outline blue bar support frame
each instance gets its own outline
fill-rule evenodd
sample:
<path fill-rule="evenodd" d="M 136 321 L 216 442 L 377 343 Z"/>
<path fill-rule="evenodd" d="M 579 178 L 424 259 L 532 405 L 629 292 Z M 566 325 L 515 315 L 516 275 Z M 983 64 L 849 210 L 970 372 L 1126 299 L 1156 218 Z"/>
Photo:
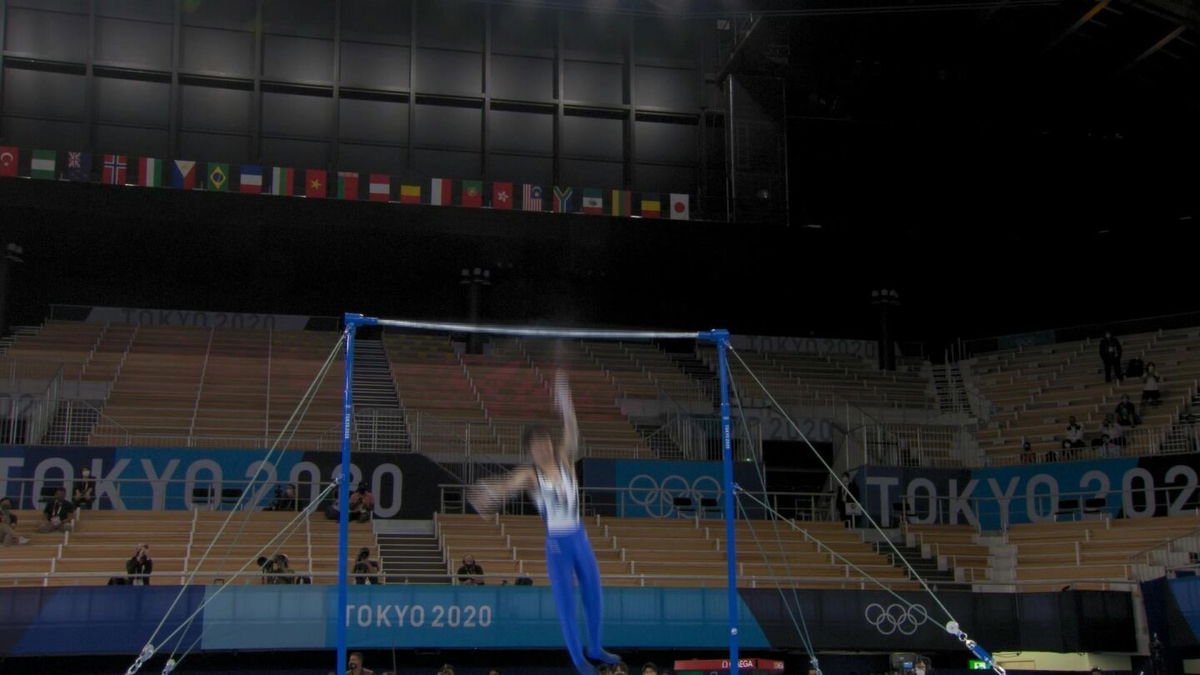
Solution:
<path fill-rule="evenodd" d="M 727 352 L 730 336 L 728 331 L 719 329 L 690 334 L 664 334 L 658 337 L 684 337 L 693 336 L 699 341 L 712 343 L 716 346 L 719 368 L 721 428 L 722 438 L 724 507 L 727 543 L 727 588 L 729 635 L 729 658 L 731 675 L 738 675 L 740 668 L 738 645 L 739 596 L 737 590 L 737 582 L 732 433 Z M 348 514 L 349 485 L 351 473 L 352 381 L 355 335 L 358 327 L 388 324 L 356 313 L 345 313 L 344 320 L 346 341 L 343 395 L 343 426 L 339 499 L 339 530 L 337 636 L 337 675 L 346 675 L 347 658 L 345 610 L 348 602 L 347 584 Z M 553 331 L 544 329 L 533 333 L 542 334 Z"/>
<path fill-rule="evenodd" d="M 726 524 L 727 550 L 727 576 L 729 639 L 729 659 L 731 675 L 737 675 L 740 669 L 738 635 L 738 615 L 739 603 L 737 583 L 734 488 L 733 479 L 733 457 L 731 411 L 730 407 L 727 351 L 730 335 L 727 330 L 712 330 L 697 334 L 697 340 L 714 343 L 717 351 L 719 373 L 723 471 L 724 513 Z"/>
<path fill-rule="evenodd" d="M 358 326 L 370 323 L 360 314 L 346 313 L 344 317 L 345 349 L 341 459 L 341 475 L 337 478 L 340 482 L 338 493 L 339 515 L 339 540 L 337 589 L 336 634 L 337 660 L 335 672 L 339 675 L 345 675 L 348 661 L 345 613 L 348 602 L 347 582 L 348 578 L 348 504 L 351 475 L 351 437 L 353 408 L 352 393 L 352 381 L 355 337 Z"/>

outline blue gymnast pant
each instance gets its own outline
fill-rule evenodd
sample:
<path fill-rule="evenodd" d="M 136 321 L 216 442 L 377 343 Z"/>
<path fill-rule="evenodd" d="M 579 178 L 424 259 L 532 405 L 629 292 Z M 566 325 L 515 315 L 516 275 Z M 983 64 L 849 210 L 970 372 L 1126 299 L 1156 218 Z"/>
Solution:
<path fill-rule="evenodd" d="M 595 667 L 585 658 L 580 642 L 576 616 L 575 592 L 573 581 L 577 578 L 582 597 L 588 632 L 587 656 L 596 660 L 615 663 L 618 658 L 602 650 L 602 602 L 600 578 L 597 561 L 583 526 L 572 532 L 563 534 L 548 534 L 546 540 L 546 558 L 549 577 L 566 645 L 572 661 L 580 674 L 595 675 Z"/>

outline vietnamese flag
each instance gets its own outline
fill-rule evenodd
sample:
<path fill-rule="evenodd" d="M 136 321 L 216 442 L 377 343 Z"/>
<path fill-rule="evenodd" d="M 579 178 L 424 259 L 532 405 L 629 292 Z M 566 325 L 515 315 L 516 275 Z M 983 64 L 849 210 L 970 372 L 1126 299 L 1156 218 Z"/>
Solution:
<path fill-rule="evenodd" d="M 326 172 L 322 170 L 307 169 L 305 176 L 305 196 L 311 198 L 325 198 L 327 195 Z"/>

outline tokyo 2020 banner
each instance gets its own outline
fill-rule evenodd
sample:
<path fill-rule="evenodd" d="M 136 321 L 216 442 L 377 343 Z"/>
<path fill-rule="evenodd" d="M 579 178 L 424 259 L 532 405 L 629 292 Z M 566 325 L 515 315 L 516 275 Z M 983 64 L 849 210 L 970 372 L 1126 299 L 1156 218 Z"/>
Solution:
<path fill-rule="evenodd" d="M 315 649 L 334 647 L 338 622 L 344 622 L 352 648 L 517 648 L 562 649 L 562 638 L 554 600 L 548 587 L 476 586 L 351 586 L 347 606 L 338 610 L 336 588 L 329 586 L 254 585 L 190 587 L 164 627 L 170 633 L 184 616 L 208 602 L 184 637 L 185 645 L 199 638 L 198 649 L 205 651 Z M 740 589 L 738 637 L 745 648 L 802 649 L 792 616 L 800 608 L 812 629 L 813 645 L 820 650 L 955 650 L 960 646 L 943 628 L 945 618 L 926 595 L 904 593 L 914 605 L 907 608 L 883 591 L 807 590 L 798 594 L 782 594 L 774 589 Z M 0 656 L 137 653 L 177 594 L 178 587 L 116 586 L 0 589 Z M 972 636 L 985 637 L 992 650 L 1091 651 L 1135 651 L 1132 596 L 1118 592 L 1071 591 L 1062 593 L 1026 594 L 943 592 L 938 595 Z M 615 648 L 724 648 L 728 637 L 726 592 L 719 588 L 605 588 L 605 643 Z"/>

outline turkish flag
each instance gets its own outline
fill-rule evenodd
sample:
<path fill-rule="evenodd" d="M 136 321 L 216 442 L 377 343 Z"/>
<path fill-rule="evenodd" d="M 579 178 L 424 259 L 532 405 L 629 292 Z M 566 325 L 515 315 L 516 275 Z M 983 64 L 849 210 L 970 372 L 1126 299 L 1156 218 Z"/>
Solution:
<path fill-rule="evenodd" d="M 17 173 L 19 156 L 19 150 L 17 147 L 5 146 L 0 146 L 0 176 L 7 176 L 14 177 L 18 175 Z"/>

